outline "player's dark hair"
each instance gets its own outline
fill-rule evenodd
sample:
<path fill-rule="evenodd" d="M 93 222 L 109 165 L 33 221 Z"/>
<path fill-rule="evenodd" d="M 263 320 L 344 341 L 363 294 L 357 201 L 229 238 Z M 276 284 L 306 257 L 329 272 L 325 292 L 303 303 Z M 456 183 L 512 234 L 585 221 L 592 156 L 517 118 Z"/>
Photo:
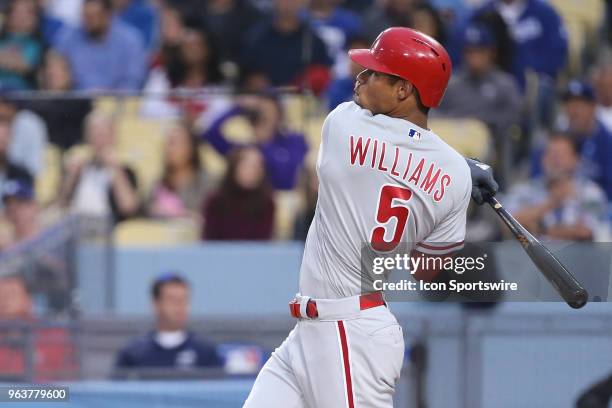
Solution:
<path fill-rule="evenodd" d="M 416 100 L 418 109 L 424 114 L 427 115 L 429 112 L 430 108 L 424 105 L 421 99 L 418 89 L 415 86 L 414 88 L 415 98 Z"/>
<path fill-rule="evenodd" d="M 158 300 L 160 298 L 163 287 L 168 284 L 178 284 L 189 288 L 189 284 L 187 280 L 181 276 L 175 273 L 168 273 L 160 276 L 154 281 L 151 290 L 151 295 L 154 300 Z"/>
<path fill-rule="evenodd" d="M 429 112 L 430 108 L 426 106 L 423 104 L 419 93 L 416 87 L 414 86 L 413 86 L 417 107 L 423 114 L 427 115 Z M 386 75 L 388 79 L 390 84 L 393 85 L 399 81 L 399 80 L 403 80 L 401 77 L 393 75 L 388 74 L 384 74 Z"/>

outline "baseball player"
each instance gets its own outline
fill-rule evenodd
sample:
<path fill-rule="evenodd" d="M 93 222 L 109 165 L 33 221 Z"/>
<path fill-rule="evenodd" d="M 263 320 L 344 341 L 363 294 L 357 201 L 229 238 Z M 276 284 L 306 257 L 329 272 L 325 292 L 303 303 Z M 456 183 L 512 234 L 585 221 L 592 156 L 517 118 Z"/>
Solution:
<path fill-rule="evenodd" d="M 402 329 L 387 307 L 381 292 L 362 293 L 360 253 L 365 242 L 376 250 L 391 251 L 400 243 L 412 243 L 413 249 L 427 256 L 443 256 L 462 247 L 466 229 L 466 213 L 473 185 L 467 161 L 427 128 L 428 109 L 439 106 L 451 74 L 451 61 L 445 49 L 432 38 L 410 28 L 389 28 L 380 34 L 370 49 L 349 50 L 350 58 L 365 69 L 357 76 L 354 91 L 354 101 L 341 104 L 329 114 L 323 126 L 317 169 L 320 185 L 316 212 L 307 237 L 300 275 L 300 292 L 290 304 L 290 313 L 298 319 L 294 329 L 263 367 L 244 406 L 248 408 L 289 408 L 392 407 L 395 385 L 398 380 L 404 357 L 404 343 Z M 473 180 L 480 201 L 496 189 L 486 166 L 475 161 L 474 170 L 482 173 Z"/>

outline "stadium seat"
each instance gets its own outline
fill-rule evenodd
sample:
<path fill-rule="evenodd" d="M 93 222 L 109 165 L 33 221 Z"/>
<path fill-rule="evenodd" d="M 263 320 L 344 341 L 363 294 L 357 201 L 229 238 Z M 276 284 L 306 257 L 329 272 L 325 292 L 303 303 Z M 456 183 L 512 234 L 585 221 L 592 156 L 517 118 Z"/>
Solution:
<path fill-rule="evenodd" d="M 97 97 L 94 103 L 94 110 L 99 110 L 109 114 L 134 117 L 138 115 L 141 98 L 137 96 L 123 97 L 109 96 Z"/>
<path fill-rule="evenodd" d="M 44 206 L 51 203 L 55 199 L 60 188 L 61 178 L 62 174 L 61 151 L 56 145 L 48 144 L 45 149 L 44 154 L 44 167 L 45 171 L 40 174 L 36 179 L 36 196 L 38 203 Z"/>
<path fill-rule="evenodd" d="M 158 220 L 138 219 L 134 219 L 121 222 L 116 227 L 114 233 L 114 241 L 116 245 L 137 246 L 158 245 L 169 246 L 197 242 L 199 239 L 199 229 L 198 224 L 189 219 Z"/>
<path fill-rule="evenodd" d="M 323 124 L 325 120 L 326 116 L 320 115 L 307 119 L 306 124 L 306 129 L 305 134 L 307 143 L 310 149 L 318 149 L 321 141 L 321 133 Z"/>
<path fill-rule="evenodd" d="M 99 110 L 104 112 L 113 114 L 117 112 L 119 104 L 117 97 L 109 96 L 105 96 L 103 97 L 99 97 L 95 99 L 94 104 L 94 112 Z"/>
<path fill-rule="evenodd" d="M 203 167 L 209 175 L 218 180 L 222 178 L 225 173 L 227 167 L 227 163 L 224 156 L 220 154 L 213 148 L 207 143 L 203 143 L 199 148 L 199 153 L 201 162 Z"/>
<path fill-rule="evenodd" d="M 79 144 L 73 146 L 67 150 L 64 154 L 63 158 L 63 162 L 64 166 L 68 165 L 71 161 L 77 160 L 79 161 L 88 159 L 91 155 L 91 149 L 88 145 L 84 144 Z"/>
<path fill-rule="evenodd" d="M 429 126 L 438 136 L 464 156 L 469 157 L 477 157 L 484 161 L 490 161 L 492 152 L 492 145 L 491 136 L 489 130 L 485 124 L 479 120 L 467 118 L 436 118 L 429 121 Z"/>
<path fill-rule="evenodd" d="M 581 73 L 583 51 L 592 49 L 596 44 L 598 31 L 601 26 L 605 12 L 605 5 L 603 0 L 550 0 L 551 5 L 558 11 L 564 21 L 568 33 L 569 41 L 569 73 L 572 77 Z"/>
<path fill-rule="evenodd" d="M 284 96 L 283 101 L 284 117 L 285 122 L 289 128 L 297 130 L 301 129 L 304 125 L 304 121 L 305 117 L 306 107 L 304 99 L 301 95 L 295 94 Z"/>
<path fill-rule="evenodd" d="M 222 131 L 228 140 L 234 143 L 239 144 L 244 144 L 253 142 L 253 134 L 252 130 L 251 125 L 248 121 L 244 116 L 237 116 L 228 120 L 223 126 Z"/>
<path fill-rule="evenodd" d="M 163 159 L 164 131 L 168 123 L 157 121 L 140 119 L 136 117 L 128 115 L 120 118 L 117 124 L 118 128 L 117 144 L 118 154 L 121 161 L 131 166 L 137 174 L 140 190 L 143 194 L 147 194 L 153 184 L 159 177 L 162 171 Z"/>
<path fill-rule="evenodd" d="M 280 240 L 292 239 L 294 226 L 295 217 L 302 206 L 302 197 L 300 191 L 276 191 L 274 197 L 276 208 L 274 230 L 274 238 Z"/>

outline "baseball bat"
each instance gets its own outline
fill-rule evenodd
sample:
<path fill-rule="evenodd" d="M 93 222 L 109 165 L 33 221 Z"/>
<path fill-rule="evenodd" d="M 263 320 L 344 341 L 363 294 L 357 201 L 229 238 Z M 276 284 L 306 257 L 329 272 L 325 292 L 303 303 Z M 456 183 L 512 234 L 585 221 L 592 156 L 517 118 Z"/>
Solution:
<path fill-rule="evenodd" d="M 497 214 L 510 229 L 525 251 L 539 270 L 570 307 L 578 309 L 584 306 L 588 300 L 588 293 L 568 269 L 542 243 L 525 229 L 502 205 L 495 197 L 490 197 L 487 201 Z"/>

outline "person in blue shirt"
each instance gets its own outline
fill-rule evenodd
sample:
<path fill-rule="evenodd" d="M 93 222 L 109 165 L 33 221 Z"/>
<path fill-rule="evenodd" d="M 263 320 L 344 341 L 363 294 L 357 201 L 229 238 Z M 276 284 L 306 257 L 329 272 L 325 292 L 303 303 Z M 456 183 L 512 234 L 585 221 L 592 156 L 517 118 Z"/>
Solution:
<path fill-rule="evenodd" d="M 330 111 L 336 108 L 340 103 L 353 100 L 353 92 L 355 83 L 355 79 L 359 73 L 363 70 L 363 67 L 351 61 L 350 64 L 350 71 L 348 74 L 337 76 L 330 84 L 326 93 L 326 97 L 328 104 L 328 108 Z M 364 37 L 357 36 L 348 40 L 346 48 L 347 49 L 369 48 L 370 42 Z"/>
<path fill-rule="evenodd" d="M 326 45 L 329 54 L 333 59 L 335 64 L 334 69 L 336 74 L 344 68 L 346 70 L 349 63 L 345 49 L 347 40 L 361 34 L 363 28 L 361 18 L 355 13 L 339 6 L 339 0 L 313 0 L 310 4 L 309 9 L 302 12 L 302 18 L 313 27 L 316 32 Z"/>
<path fill-rule="evenodd" d="M 596 182 L 605 192 L 609 201 L 612 201 L 612 150 L 612 135 L 597 118 L 595 96 L 593 88 L 588 83 L 574 79 L 568 85 L 562 96 L 563 102 L 562 107 L 563 115 L 560 120 L 559 127 L 571 134 L 580 154 L 580 169 L 581 174 Z M 540 147 L 535 149 L 531 157 L 532 171 L 532 176 L 539 176 L 542 172 L 541 166 L 537 165 L 544 150 Z"/>
<path fill-rule="evenodd" d="M 220 367 L 222 362 L 213 344 L 197 338 L 194 333 L 188 330 L 190 286 L 188 282 L 181 276 L 175 273 L 168 273 L 160 276 L 152 283 L 151 294 L 156 316 L 156 328 L 143 336 L 134 339 L 117 354 L 116 369 L 123 370 L 149 368 L 190 369 L 212 367 Z"/>
<path fill-rule="evenodd" d="M 115 14 L 119 20 L 133 27 L 141 34 L 144 45 L 147 50 L 153 50 L 157 45 L 158 35 L 159 17 L 156 10 L 146 0 L 113 0 Z"/>
<path fill-rule="evenodd" d="M 475 11 L 472 19 L 476 18 L 481 14 L 494 10 L 500 15 L 508 27 L 513 41 L 512 71 L 523 89 L 525 85 L 525 75 L 528 69 L 538 74 L 540 80 L 552 81 L 565 66 L 568 53 L 568 40 L 564 25 L 559 15 L 553 7 L 543 0 L 493 0 L 484 5 L 481 9 Z"/>
<path fill-rule="evenodd" d="M 57 50 L 69 61 L 73 74 L 76 90 L 136 90 L 140 88 L 144 79 L 147 61 L 146 53 L 141 37 L 137 31 L 124 23 L 113 18 L 112 5 L 109 0 L 85 0 L 83 7 L 83 18 L 81 27 L 73 28 L 67 28 L 60 34 L 56 44 Z"/>
<path fill-rule="evenodd" d="M 244 86 L 247 91 L 261 91 L 270 86 L 296 86 L 301 88 L 305 87 L 313 90 L 318 95 L 327 87 L 330 77 L 329 69 L 333 62 L 324 43 L 311 27 L 300 19 L 301 5 L 300 0 L 275 0 L 272 18 L 255 26 L 249 34 L 241 64 Z"/>
<path fill-rule="evenodd" d="M 33 75 L 42 58 L 43 46 L 39 30 L 39 19 L 36 6 L 33 0 L 12 0 L 9 5 L 6 15 L 6 19 L 0 33 L 0 88 L 10 91 L 31 89 L 33 85 Z"/>
<path fill-rule="evenodd" d="M 216 119 L 202 135 L 202 139 L 208 142 L 222 155 L 226 155 L 232 150 L 241 146 L 229 140 L 223 129 L 228 120 L 239 115 L 245 115 L 252 125 L 254 143 L 261 152 L 264 158 L 267 174 L 273 188 L 280 190 L 289 190 L 295 187 L 299 172 L 308 150 L 304 135 L 300 133 L 288 131 L 282 128 L 282 110 L 279 102 L 273 94 L 266 94 L 258 96 L 248 96 L 240 98 L 237 105 L 233 107 Z"/>
<path fill-rule="evenodd" d="M 48 47 L 52 47 L 56 40 L 59 33 L 61 33 L 65 26 L 64 22 L 58 18 L 50 14 L 42 1 L 36 1 L 38 9 L 37 11 L 40 21 L 40 33 L 44 41 L 44 44 Z"/>

